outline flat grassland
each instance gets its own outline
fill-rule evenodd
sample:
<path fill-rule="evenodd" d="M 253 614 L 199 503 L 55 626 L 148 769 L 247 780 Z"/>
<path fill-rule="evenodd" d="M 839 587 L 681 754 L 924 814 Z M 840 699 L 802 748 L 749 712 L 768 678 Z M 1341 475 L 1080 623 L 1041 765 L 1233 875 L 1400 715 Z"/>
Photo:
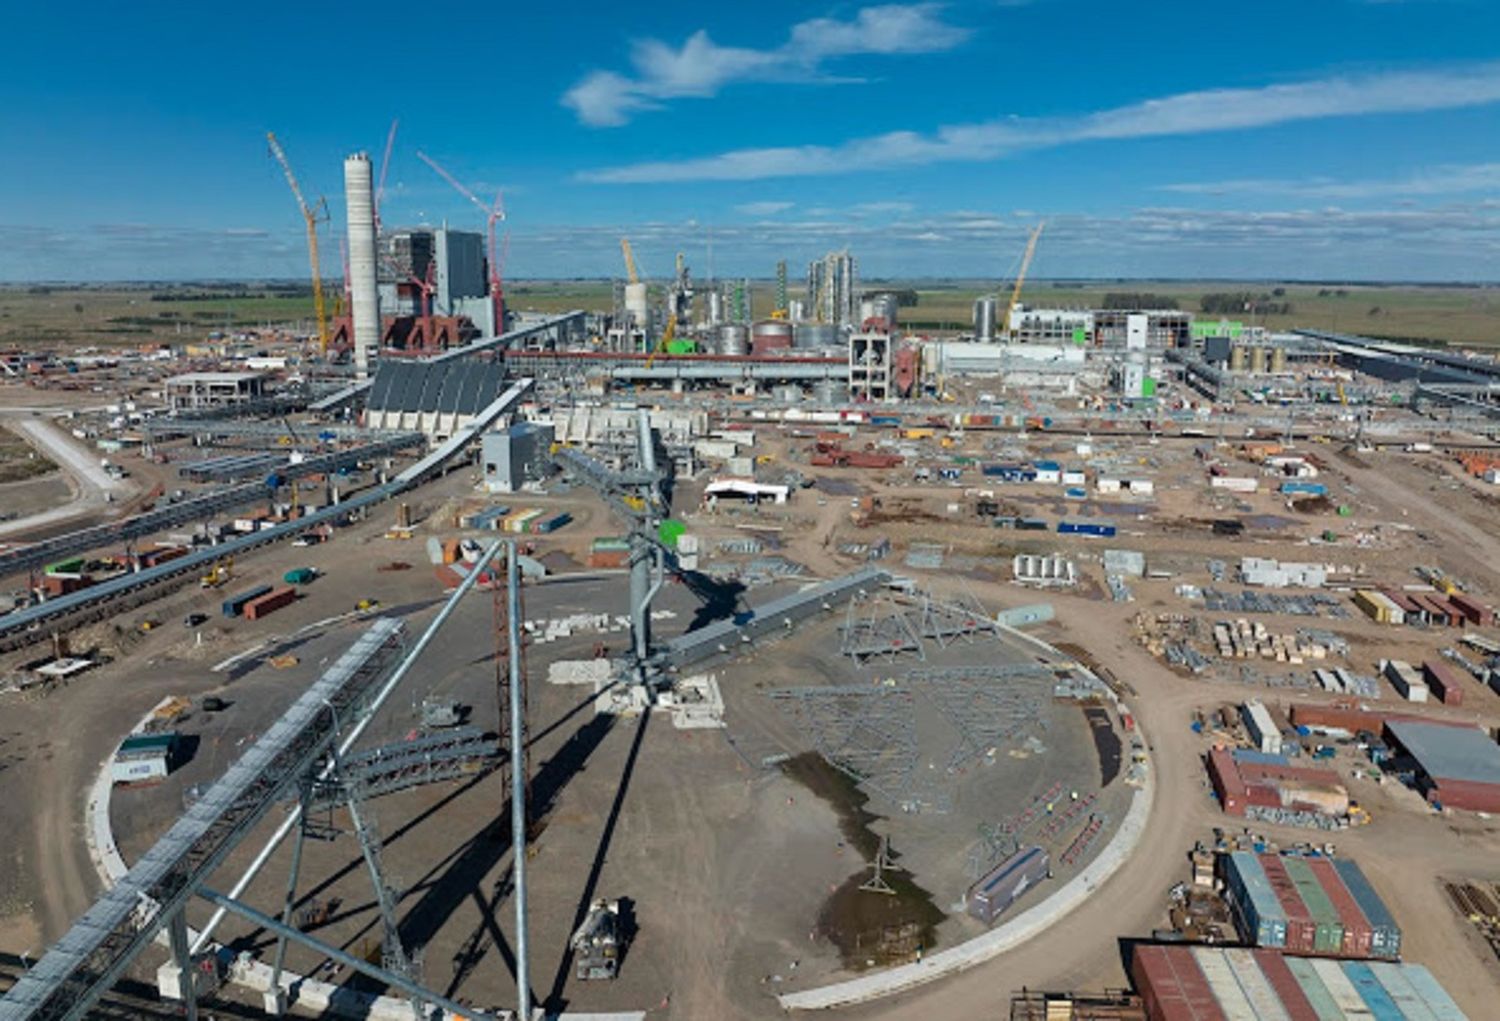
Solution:
<path fill-rule="evenodd" d="M 1227 318 L 1272 329 L 1315 328 L 1432 345 L 1500 347 L 1500 286 L 1321 284 L 1226 281 L 1039 281 L 1028 282 L 1021 300 L 1034 308 L 1090 308 L 1103 306 L 1110 294 L 1158 295 L 1204 318 Z M 282 327 L 305 333 L 313 330 L 310 290 L 294 284 L 226 284 L 222 285 L 0 287 L 0 348 L 116 347 L 200 341 L 209 333 Z M 1005 282 L 928 280 L 863 282 L 866 289 L 890 288 L 915 292 L 917 304 L 901 309 L 901 323 L 915 330 L 958 331 L 970 328 L 973 300 L 984 292 L 1008 300 L 1010 287 Z M 574 309 L 608 311 L 614 286 L 607 280 L 513 281 L 505 290 L 511 309 L 559 312 Z M 1204 312 L 1204 295 L 1247 295 L 1272 311 Z M 756 317 L 769 313 L 774 297 L 770 280 L 751 283 L 751 306 Z M 336 287 L 328 292 L 330 315 L 336 310 L 339 298 Z"/>

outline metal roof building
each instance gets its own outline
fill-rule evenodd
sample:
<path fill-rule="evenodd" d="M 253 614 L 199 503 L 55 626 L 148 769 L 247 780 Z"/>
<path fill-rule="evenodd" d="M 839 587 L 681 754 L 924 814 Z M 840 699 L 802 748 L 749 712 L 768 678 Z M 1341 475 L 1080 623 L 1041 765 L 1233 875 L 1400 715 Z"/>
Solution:
<path fill-rule="evenodd" d="M 1429 800 L 1451 807 L 1482 811 L 1500 811 L 1500 747 L 1483 731 L 1469 726 L 1453 726 L 1409 720 L 1391 720 L 1386 726 L 1387 737 L 1417 763 L 1419 788 Z"/>
<path fill-rule="evenodd" d="M 452 435 L 498 397 L 507 385 L 506 368 L 498 362 L 466 359 L 415 361 L 386 359 L 379 362 L 369 392 L 366 408 L 367 427 L 423 431 L 436 440 Z"/>

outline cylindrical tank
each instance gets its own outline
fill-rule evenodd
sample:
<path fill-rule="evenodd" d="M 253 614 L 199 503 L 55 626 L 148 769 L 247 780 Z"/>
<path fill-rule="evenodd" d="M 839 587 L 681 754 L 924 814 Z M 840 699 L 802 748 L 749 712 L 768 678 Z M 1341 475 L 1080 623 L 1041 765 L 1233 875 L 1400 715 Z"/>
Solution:
<path fill-rule="evenodd" d="M 643 283 L 626 283 L 624 291 L 624 308 L 628 317 L 632 318 L 635 324 L 642 327 L 646 326 L 649 320 L 649 315 L 647 297 L 647 286 Z"/>
<path fill-rule="evenodd" d="M 755 323 L 751 328 L 750 337 L 750 346 L 752 354 L 759 356 L 782 350 L 790 349 L 793 345 L 794 330 L 791 323 L 780 320 L 764 320 Z"/>
<path fill-rule="evenodd" d="M 803 300 L 797 299 L 792 299 L 788 301 L 788 318 L 793 321 L 800 323 L 806 319 L 806 304 Z"/>
<path fill-rule="evenodd" d="M 825 406 L 835 405 L 844 403 L 848 395 L 848 386 L 832 379 L 825 379 L 815 384 L 813 388 L 813 400 L 820 405 Z"/>
<path fill-rule="evenodd" d="M 1285 373 L 1287 366 L 1286 348 L 1282 347 L 1276 347 L 1272 349 L 1271 360 L 1271 371 L 1274 373 Z"/>
<path fill-rule="evenodd" d="M 880 292 L 871 295 L 860 302 L 860 323 L 862 324 L 872 319 L 883 321 L 887 329 L 895 329 L 897 320 L 898 304 L 895 294 L 887 292 Z"/>
<path fill-rule="evenodd" d="M 1242 372 L 1246 369 L 1246 349 L 1242 346 L 1236 345 L 1232 347 L 1230 354 L 1230 367 L 1231 371 Z"/>
<path fill-rule="evenodd" d="M 371 356 L 378 352 L 382 331 L 379 308 L 376 262 L 376 234 L 371 165 L 368 153 L 358 152 L 346 158 L 344 168 L 353 340 L 356 377 L 361 380 L 368 378 Z"/>
<path fill-rule="evenodd" d="M 728 356 L 743 356 L 749 353 L 749 328 L 741 324 L 724 324 L 719 327 L 719 350 L 721 354 Z"/>
<path fill-rule="evenodd" d="M 723 320 L 723 297 L 719 291 L 708 291 L 707 302 L 708 325 L 717 327 Z"/>
<path fill-rule="evenodd" d="M 794 346 L 799 349 L 810 349 L 832 347 L 838 343 L 838 330 L 832 323 L 808 323 L 798 322 L 793 327 Z"/>
<path fill-rule="evenodd" d="M 1255 347 L 1251 349 L 1250 360 L 1250 371 L 1254 374 L 1263 374 L 1266 370 L 1266 349 L 1262 347 Z"/>
<path fill-rule="evenodd" d="M 995 332 L 998 303 L 994 297 L 982 297 L 975 301 L 973 308 L 973 320 L 975 339 L 980 342 L 993 342 L 995 338 Z"/>

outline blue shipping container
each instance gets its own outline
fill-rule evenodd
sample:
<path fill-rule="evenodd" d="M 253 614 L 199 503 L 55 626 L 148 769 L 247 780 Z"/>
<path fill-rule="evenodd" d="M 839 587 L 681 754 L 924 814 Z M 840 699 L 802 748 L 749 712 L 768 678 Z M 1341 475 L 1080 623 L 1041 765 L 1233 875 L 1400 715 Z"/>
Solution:
<path fill-rule="evenodd" d="M 1322 483 L 1317 483 L 1293 481 L 1284 481 L 1279 488 L 1283 494 L 1300 494 L 1318 496 L 1327 495 L 1328 490 L 1326 485 Z"/>
<path fill-rule="evenodd" d="M 1464 1021 L 1467 1017 L 1425 966 L 1416 964 L 1402 964 L 1399 969 L 1414 990 L 1420 994 L 1425 1004 L 1439 1021 Z M 1394 967 L 1390 965 L 1376 963 L 1373 968 Z"/>
<path fill-rule="evenodd" d="M 1226 880 L 1247 940 L 1258 946 L 1276 948 L 1285 946 L 1287 927 L 1286 914 L 1260 863 L 1253 855 L 1246 852 L 1234 852 L 1228 859 Z"/>
<path fill-rule="evenodd" d="M 1354 861 L 1345 859 L 1334 859 L 1332 863 L 1350 894 L 1364 915 L 1373 932 L 1371 954 L 1378 957 L 1395 958 L 1399 956 L 1401 939 L 1400 929 L 1384 904 Z"/>
<path fill-rule="evenodd" d="M 221 608 L 223 616 L 230 618 L 239 616 L 247 603 L 271 591 L 271 585 L 261 585 L 225 600 L 222 604 Z"/>
<path fill-rule="evenodd" d="M 1359 962 L 1343 962 L 1341 968 L 1377 1021 L 1406 1021 L 1406 1016 L 1367 965 Z"/>

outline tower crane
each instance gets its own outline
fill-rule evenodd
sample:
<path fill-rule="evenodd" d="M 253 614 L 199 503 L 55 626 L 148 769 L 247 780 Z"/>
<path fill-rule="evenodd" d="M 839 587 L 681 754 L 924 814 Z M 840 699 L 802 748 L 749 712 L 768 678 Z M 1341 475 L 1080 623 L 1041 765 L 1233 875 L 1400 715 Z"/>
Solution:
<path fill-rule="evenodd" d="M 640 283 L 640 277 L 637 264 L 634 257 L 632 248 L 628 238 L 621 237 L 621 247 L 629 283 L 634 284 Z"/>
<path fill-rule="evenodd" d="M 388 171 L 399 122 L 399 119 L 393 119 L 388 134 L 383 153 L 378 176 L 378 181 L 373 200 L 373 206 L 377 238 L 379 237 L 382 225 L 381 212 Z"/>
<path fill-rule="evenodd" d="M 267 132 L 267 138 L 270 151 L 281 167 L 295 198 L 306 225 L 314 303 L 320 353 L 326 354 L 328 346 L 328 328 L 319 257 L 318 236 L 318 224 L 320 219 L 327 219 L 326 203 L 320 198 L 318 207 L 310 206 L 304 197 L 297 179 L 283 149 L 273 132 Z"/>
<path fill-rule="evenodd" d="M 1046 222 L 1042 220 L 1030 234 L 1007 308 L 1005 331 L 1007 335 L 1013 334 L 1015 313 L 1026 276 L 1035 253 L 1037 243 Z"/>
<path fill-rule="evenodd" d="M 503 192 L 498 190 L 493 204 L 487 205 L 471 190 L 426 154 L 418 150 L 417 156 L 486 215 L 487 247 L 487 259 L 489 266 L 489 283 L 495 331 L 497 335 L 504 332 L 504 304 L 501 254 L 497 248 L 496 224 L 506 220 Z"/>

